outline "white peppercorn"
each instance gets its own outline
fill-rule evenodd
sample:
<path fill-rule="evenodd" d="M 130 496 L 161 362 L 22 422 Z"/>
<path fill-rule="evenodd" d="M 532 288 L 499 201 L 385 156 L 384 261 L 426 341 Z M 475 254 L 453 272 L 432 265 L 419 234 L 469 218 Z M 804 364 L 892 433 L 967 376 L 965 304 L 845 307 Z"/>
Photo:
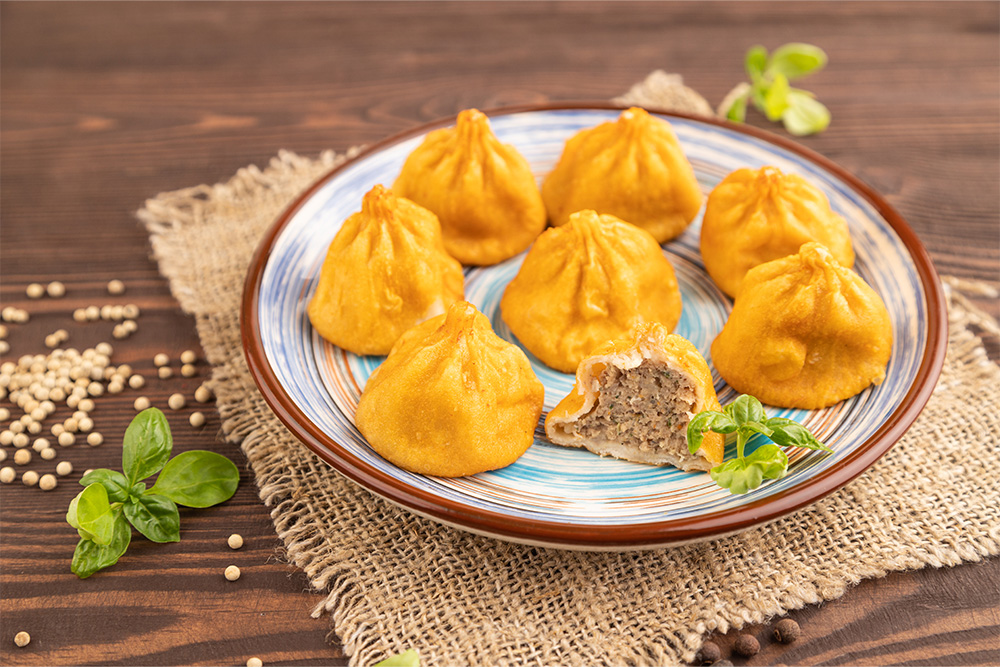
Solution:
<path fill-rule="evenodd" d="M 175 410 L 179 410 L 185 407 L 186 403 L 185 397 L 179 393 L 174 393 L 169 397 L 168 401 L 168 405 L 171 409 Z"/>
<path fill-rule="evenodd" d="M 32 451 L 29 449 L 18 449 L 14 454 L 13 459 L 15 464 L 20 465 L 26 465 L 31 462 L 32 456 Z"/>
<path fill-rule="evenodd" d="M 196 390 L 194 396 L 198 402 L 205 403 L 211 400 L 212 394 L 206 385 L 200 385 Z"/>
<path fill-rule="evenodd" d="M 144 396 L 140 396 L 134 400 L 134 409 L 137 411 L 141 411 L 146 409 L 150 407 L 150 402 L 148 398 Z"/>
<path fill-rule="evenodd" d="M 134 389 L 139 389 L 145 385 L 145 380 L 143 376 L 139 374 L 134 374 L 129 377 L 128 382 L 129 386 Z"/>
<path fill-rule="evenodd" d="M 247 660 L 246 667 L 263 667 L 263 663 L 261 659 L 257 657 L 252 657 Z"/>
<path fill-rule="evenodd" d="M 192 364 L 184 364 L 181 368 L 181 375 L 185 377 L 194 377 L 197 373 L 197 368 Z"/>
<path fill-rule="evenodd" d="M 99 446 L 104 443 L 103 435 L 97 431 L 93 431 L 88 434 L 86 440 L 89 445 L 93 447 Z"/>
<path fill-rule="evenodd" d="M 9 466 L 4 466 L 6 467 L 0 468 L 0 483 L 8 484 L 14 481 L 16 477 L 16 472 L 14 468 Z"/>
<path fill-rule="evenodd" d="M 203 427 L 206 422 L 206 419 L 204 414 L 200 412 L 193 412 L 189 418 L 189 422 L 192 427 L 197 428 Z"/>
<path fill-rule="evenodd" d="M 225 570 L 224 574 L 226 579 L 230 581 L 235 581 L 239 579 L 241 575 L 240 569 L 234 565 L 229 565 Z"/>
<path fill-rule="evenodd" d="M 24 631 L 21 631 L 15 634 L 14 643 L 19 647 L 23 647 L 30 643 L 31 639 L 30 634 Z"/>
<path fill-rule="evenodd" d="M 241 535 L 235 533 L 230 535 L 227 541 L 229 547 L 234 550 L 240 549 L 243 545 L 244 541 Z"/>
<path fill-rule="evenodd" d="M 39 452 L 50 447 L 49 439 L 43 438 L 38 438 L 32 443 L 31 447 L 34 451 Z"/>
<path fill-rule="evenodd" d="M 37 472 L 33 470 L 28 470 L 23 473 L 21 477 L 23 484 L 27 486 L 33 486 L 38 483 L 39 477 Z"/>
<path fill-rule="evenodd" d="M 64 447 L 68 447 L 74 445 L 76 440 L 75 436 L 72 432 L 65 431 L 60 433 L 57 440 L 59 445 Z"/>
<path fill-rule="evenodd" d="M 197 356 L 195 352 L 191 350 L 186 350 L 180 354 L 180 361 L 184 364 L 193 364 L 197 360 Z"/>
<path fill-rule="evenodd" d="M 78 421 L 78 427 L 79 431 L 84 433 L 89 432 L 93 429 L 94 425 L 93 420 L 88 417 L 84 417 Z"/>
<path fill-rule="evenodd" d="M 107 289 L 108 293 L 112 295 L 120 295 L 125 293 L 125 284 L 121 280 L 115 279 L 108 282 Z"/>
<path fill-rule="evenodd" d="M 157 372 L 159 379 L 168 379 L 172 377 L 173 373 L 172 369 L 168 366 L 163 366 L 158 368 Z"/>
<path fill-rule="evenodd" d="M 6 460 L 8 456 L 7 451 L 3 449 L 0 449 L 0 462 L 6 461 Z"/>
<path fill-rule="evenodd" d="M 45 295 L 46 290 L 44 286 L 38 283 L 32 283 L 26 286 L 26 296 L 31 299 L 38 299 Z"/>
<path fill-rule="evenodd" d="M 46 288 L 46 291 L 50 297 L 57 298 L 63 297 L 65 295 L 66 291 L 65 285 L 61 282 L 57 281 L 51 281 Z"/>
<path fill-rule="evenodd" d="M 22 433 L 15 433 L 13 437 L 13 446 L 17 448 L 23 448 L 28 446 L 30 439 L 28 434 Z"/>
<path fill-rule="evenodd" d="M 82 398 L 79 403 L 78 407 L 80 411 L 86 412 L 88 413 L 93 411 L 95 407 L 95 404 L 93 400 L 89 398 Z"/>
<path fill-rule="evenodd" d="M 0 434 L 0 445 L 7 446 L 12 445 L 15 436 L 14 432 L 8 429 L 1 431 Z"/>
<path fill-rule="evenodd" d="M 40 477 L 39 483 L 39 488 L 45 491 L 49 491 L 54 489 L 57 485 L 57 478 L 52 474 L 45 474 Z"/>
<path fill-rule="evenodd" d="M 170 362 L 169 356 L 164 353 L 159 353 L 154 356 L 153 361 L 154 365 L 158 367 L 162 367 L 168 365 Z"/>
<path fill-rule="evenodd" d="M 73 466 L 71 462 L 67 460 L 63 460 L 58 463 L 56 467 L 56 474 L 60 476 L 65 476 L 70 474 L 73 470 Z"/>
<path fill-rule="evenodd" d="M 57 455 L 56 450 L 50 447 L 42 450 L 39 453 L 42 459 L 46 460 L 50 460 L 54 459 Z"/>

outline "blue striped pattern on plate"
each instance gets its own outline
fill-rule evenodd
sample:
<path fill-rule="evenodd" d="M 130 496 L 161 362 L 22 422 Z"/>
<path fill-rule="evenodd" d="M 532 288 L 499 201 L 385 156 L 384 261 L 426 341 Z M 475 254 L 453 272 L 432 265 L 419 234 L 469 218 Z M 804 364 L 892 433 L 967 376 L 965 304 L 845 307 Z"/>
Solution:
<path fill-rule="evenodd" d="M 352 422 L 360 391 L 382 358 L 355 356 L 325 342 L 313 331 L 305 314 L 327 246 L 345 218 L 359 209 L 363 194 L 376 184 L 391 185 L 408 155 L 424 138 L 413 136 L 364 156 L 337 172 L 305 201 L 275 238 L 260 281 L 257 315 L 264 354 L 282 389 L 314 426 L 344 448 L 346 455 L 368 464 L 420 493 L 468 508 L 508 516 L 512 524 L 537 520 L 582 527 L 649 524 L 691 517 L 704 517 L 764 499 L 803 484 L 856 451 L 901 403 L 915 379 L 927 345 L 927 318 L 924 289 L 908 251 L 891 226 L 864 197 L 824 168 L 791 151 L 732 129 L 687 119 L 668 117 L 706 195 L 731 170 L 768 164 L 802 175 L 826 193 L 834 209 L 848 220 L 857 257 L 855 269 L 884 299 L 892 320 L 894 346 L 885 382 L 826 410 L 809 411 L 769 408 L 769 416 L 787 416 L 802 422 L 834 449 L 834 454 L 791 449 L 789 474 L 744 496 L 734 496 L 714 485 L 708 475 L 600 458 L 584 450 L 563 448 L 547 443 L 539 426 L 535 444 L 515 463 L 503 469 L 466 478 L 446 479 L 412 474 L 391 465 L 372 451 Z M 724 323 L 731 304 L 705 274 L 698 250 L 700 216 L 681 237 L 662 246 L 675 268 L 682 292 L 683 314 L 675 332 L 691 340 L 711 363 L 710 344 Z M 515 145 L 528 160 L 540 182 L 559 157 L 565 140 L 578 131 L 618 117 L 618 110 L 574 109 L 525 112 L 492 117 L 491 125 L 501 141 Z M 523 254 L 496 266 L 466 270 L 466 298 L 487 314 L 499 336 L 517 343 L 498 313 L 503 289 L 519 268 Z M 573 378 L 545 366 L 528 354 L 546 390 L 545 407 L 549 410 L 571 389 Z M 736 395 L 712 369 L 720 401 L 725 405 Z"/>

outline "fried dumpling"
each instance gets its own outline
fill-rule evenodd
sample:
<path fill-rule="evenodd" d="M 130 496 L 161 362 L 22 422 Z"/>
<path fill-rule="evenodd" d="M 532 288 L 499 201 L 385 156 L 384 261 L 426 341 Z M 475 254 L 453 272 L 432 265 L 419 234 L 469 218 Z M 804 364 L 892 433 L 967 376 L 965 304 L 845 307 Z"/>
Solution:
<path fill-rule="evenodd" d="M 851 270 L 840 265 L 829 250 L 820 244 L 812 242 L 803 245 L 798 253 L 757 266 L 748 272 L 726 323 L 711 347 L 712 361 L 722 377 L 738 392 L 754 395 L 765 403 L 781 407 L 815 409 L 830 406 L 884 380 L 893 338 L 889 314 L 879 295 Z"/>
<path fill-rule="evenodd" d="M 600 215 L 591 209 L 573 214 L 566 225 L 549 229 L 540 236 L 529 251 L 515 278 L 508 284 L 501 301 L 501 316 L 523 345 L 545 364 L 565 373 L 574 373 L 580 361 L 597 345 L 622 335 L 643 322 L 660 322 L 670 331 L 676 326 L 681 314 L 681 296 L 673 268 L 654 239 L 648 232 L 609 215 Z"/>
<path fill-rule="evenodd" d="M 347 218 L 329 246 L 315 293 L 308 306 L 308 316 L 313 326 L 325 340 L 357 354 L 386 355 L 401 334 L 415 324 L 443 312 L 448 305 L 463 298 L 464 280 L 461 265 L 444 251 L 438 220 L 434 214 L 404 198 L 398 197 L 379 184 L 363 196 L 362 209 Z"/>
<path fill-rule="evenodd" d="M 446 250 L 463 264 L 486 265 L 498 263 L 525 250 L 546 226 L 546 214 L 536 182 L 527 161 L 513 146 L 501 143 L 491 130 L 487 116 L 475 109 L 467 109 L 458 114 L 456 126 L 430 132 L 422 143 L 408 157 L 393 187 L 394 191 L 433 211 L 440 219 Z"/>
<path fill-rule="evenodd" d="M 612 215 L 647 230 L 659 244 L 676 237 L 691 223 L 700 209 L 703 198 L 692 167 L 684 153 L 669 123 L 636 106 L 622 112 L 617 120 L 580 131 L 566 142 L 560 160 L 543 181 L 542 195 L 552 225 L 564 225 L 572 213 L 585 209 Z"/>
<path fill-rule="evenodd" d="M 714 188 L 708 198 L 701 228 L 700 249 L 707 272 L 720 289 L 734 298 L 747 271 L 757 265 L 796 253 L 802 244 L 813 241 L 823 244 L 842 266 L 850 268 L 854 262 L 854 253 L 846 221 L 832 210 L 825 194 L 799 175 L 782 173 L 777 167 L 765 166 L 758 170 L 744 168 L 731 173 Z"/>
<path fill-rule="evenodd" d="M 492 330 L 488 319 L 471 304 L 463 301 L 453 303 L 445 313 L 408 329 L 367 382 L 357 408 L 355 423 L 375 451 L 397 466 L 416 473 L 449 477 L 470 475 L 507 466 L 523 454 L 533 442 L 535 428 L 543 408 L 544 388 L 531 369 L 527 356 L 518 347 L 498 337 Z"/>
<path fill-rule="evenodd" d="M 626 337 L 601 345 L 582 361 L 577 369 L 575 387 L 547 416 L 545 426 L 547 436 L 555 444 L 585 448 L 599 455 L 658 465 L 670 464 L 685 470 L 708 470 L 723 462 L 724 435 L 708 432 L 699 450 L 694 454 L 689 453 L 686 436 L 688 421 L 702 410 L 721 410 L 708 365 L 695 346 L 683 337 L 672 334 L 660 323 L 648 323 L 638 327 Z"/>

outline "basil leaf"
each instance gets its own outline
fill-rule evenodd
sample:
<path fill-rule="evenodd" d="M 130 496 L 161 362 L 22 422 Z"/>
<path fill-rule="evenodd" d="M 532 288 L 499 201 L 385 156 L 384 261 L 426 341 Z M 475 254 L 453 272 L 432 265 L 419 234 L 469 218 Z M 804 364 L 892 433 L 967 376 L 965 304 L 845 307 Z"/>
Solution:
<path fill-rule="evenodd" d="M 123 507 L 124 515 L 135 528 L 151 541 L 161 543 L 180 541 L 179 528 L 180 515 L 177 506 L 173 501 L 163 496 L 152 494 L 147 494 L 138 497 L 137 501 L 126 503 Z"/>
<path fill-rule="evenodd" d="M 415 649 L 409 649 L 401 653 L 390 656 L 372 666 L 375 667 L 420 667 L 420 662 L 419 655 Z"/>
<path fill-rule="evenodd" d="M 702 411 L 696 415 L 689 421 L 687 429 L 687 440 L 689 452 L 693 454 L 697 452 L 702 445 L 705 431 L 711 431 L 723 434 L 730 433 L 736 430 L 736 423 L 725 413 L 714 411 Z"/>
<path fill-rule="evenodd" d="M 83 476 L 79 481 L 81 485 L 88 486 L 94 483 L 98 483 L 102 485 L 108 493 L 109 502 L 123 502 L 128 498 L 129 490 L 129 485 L 128 481 L 122 473 L 108 469 L 97 469 L 91 471 Z"/>
<path fill-rule="evenodd" d="M 766 74 L 773 75 L 782 74 L 789 80 L 800 78 L 812 72 L 822 69 L 827 64 L 827 54 L 820 48 L 810 44 L 802 43 L 788 43 L 778 48 L 772 53 L 768 62 Z"/>
<path fill-rule="evenodd" d="M 831 115 L 827 107 L 806 92 L 794 89 L 788 92 L 787 98 L 788 106 L 782 113 L 781 118 L 786 129 L 793 135 L 802 136 L 821 132 L 827 128 L 831 119 Z"/>
<path fill-rule="evenodd" d="M 109 500 L 107 491 L 99 482 L 89 485 L 76 496 L 71 502 L 66 515 L 67 522 L 73 527 L 77 529 L 81 536 L 94 542 L 99 545 L 107 545 L 111 540 L 113 536 L 115 518 Z"/>
<path fill-rule="evenodd" d="M 732 419 L 739 428 L 751 422 L 761 422 L 765 419 L 765 415 L 762 405 L 758 399 L 753 396 L 745 394 L 741 394 L 733 402 L 726 406 L 725 411 Z"/>
<path fill-rule="evenodd" d="M 770 121 L 776 121 L 782 118 L 783 114 L 789 105 L 788 99 L 788 95 L 790 88 L 787 77 L 780 73 L 776 75 L 772 84 L 764 93 L 764 104 L 762 110 Z"/>
<path fill-rule="evenodd" d="M 222 502 L 228 499 L 235 493 L 239 480 L 239 472 L 234 463 L 224 456 L 204 450 L 193 450 L 180 454 L 169 461 L 148 493 L 159 494 L 168 498 L 180 505 L 198 508 L 208 507 Z"/>
<path fill-rule="evenodd" d="M 733 459 L 711 469 L 710 474 L 712 479 L 721 487 L 729 490 L 732 494 L 741 495 L 759 487 L 763 480 L 763 473 L 760 467 L 752 464 L 748 465 L 745 459 Z"/>
<path fill-rule="evenodd" d="M 736 122 L 745 123 L 748 99 L 748 95 L 744 94 L 735 98 L 729 108 L 725 115 L 726 119 Z"/>
<path fill-rule="evenodd" d="M 770 437 L 772 433 L 771 429 L 763 423 L 759 422 L 748 422 L 742 426 L 748 431 L 761 434 Z"/>
<path fill-rule="evenodd" d="M 169 458 L 172 448 L 172 439 L 169 423 L 163 413 L 158 408 L 149 408 L 139 413 L 131 422 L 124 435 L 122 460 L 123 464 L 123 471 L 127 477 L 130 485 L 152 475 L 161 469 Z"/>
<path fill-rule="evenodd" d="M 778 479 L 783 478 L 787 471 L 788 461 L 787 455 L 776 444 L 767 444 L 759 447 L 753 452 L 745 457 L 746 467 L 755 466 L 759 468 L 764 478 L 769 479 Z"/>
<path fill-rule="evenodd" d="M 757 45 L 750 48 L 747 52 L 745 59 L 745 68 L 748 75 L 752 81 L 762 78 L 768 62 L 767 50 L 763 46 Z"/>
<path fill-rule="evenodd" d="M 81 539 L 74 552 L 71 564 L 71 571 L 83 580 L 98 571 L 115 564 L 128 548 L 131 538 L 131 528 L 121 512 L 116 512 L 112 537 L 107 545 L 100 545 L 90 539 Z"/>
<path fill-rule="evenodd" d="M 822 451 L 833 452 L 831 448 L 820 441 L 803 426 L 794 420 L 780 417 L 775 417 L 767 420 L 767 425 L 772 431 L 770 438 L 779 445 L 786 446 L 793 446 Z"/>

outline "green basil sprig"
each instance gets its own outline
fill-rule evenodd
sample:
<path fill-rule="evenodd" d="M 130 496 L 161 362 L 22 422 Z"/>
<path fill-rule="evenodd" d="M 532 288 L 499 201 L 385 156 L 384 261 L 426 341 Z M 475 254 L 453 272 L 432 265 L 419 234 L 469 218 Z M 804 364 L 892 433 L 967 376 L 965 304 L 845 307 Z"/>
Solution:
<path fill-rule="evenodd" d="M 791 87 L 790 82 L 822 69 L 827 64 L 827 55 L 821 48 L 803 43 L 787 43 L 769 54 L 763 46 L 750 47 L 745 58 L 745 68 L 751 82 L 738 84 L 725 98 L 719 108 L 719 113 L 732 121 L 745 122 L 748 104 L 752 104 L 772 122 L 781 120 L 789 133 L 800 136 L 822 132 L 830 123 L 831 115 L 828 109 L 816 99 L 814 94 L 806 90 Z"/>
<path fill-rule="evenodd" d="M 710 431 L 722 434 L 736 433 L 737 443 L 737 457 L 710 470 L 711 477 L 720 487 L 728 489 L 732 494 L 743 494 L 760 486 L 764 479 L 780 479 L 787 473 L 788 457 L 779 446 L 793 446 L 830 452 L 834 451 L 814 437 L 805 427 L 791 419 L 780 417 L 768 418 L 759 400 L 752 396 L 743 394 L 721 411 L 701 411 L 690 420 L 687 430 L 688 449 L 693 455 L 700 448 L 706 432 Z M 749 438 L 758 433 L 770 438 L 775 444 L 762 445 L 744 457 L 744 450 Z"/>
<path fill-rule="evenodd" d="M 132 526 L 151 541 L 162 543 L 180 541 L 180 519 L 178 505 L 199 508 L 209 507 L 229 499 L 235 493 L 239 479 L 239 470 L 229 459 L 216 453 L 202 450 L 188 451 L 171 458 L 172 438 L 169 424 L 164 414 L 156 408 L 149 408 L 138 414 L 126 430 L 123 441 L 123 472 L 98 468 L 83 476 L 79 482 L 86 487 L 71 502 L 65 519 L 77 530 L 81 538 L 73 555 L 71 571 L 81 578 L 86 578 L 98 571 L 115 564 L 129 547 Z M 142 480 L 160 472 L 154 485 L 149 489 Z"/>

